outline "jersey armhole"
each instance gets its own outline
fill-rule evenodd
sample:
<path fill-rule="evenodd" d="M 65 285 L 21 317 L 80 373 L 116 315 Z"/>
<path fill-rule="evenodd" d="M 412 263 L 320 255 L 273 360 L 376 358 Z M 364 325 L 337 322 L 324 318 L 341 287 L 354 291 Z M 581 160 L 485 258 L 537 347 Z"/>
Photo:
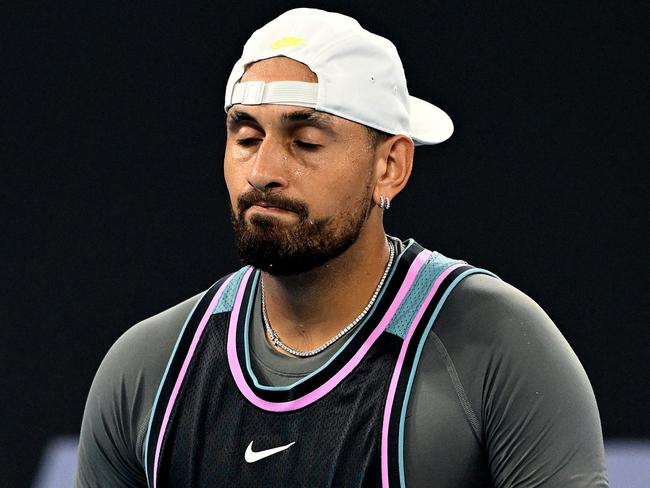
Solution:
<path fill-rule="evenodd" d="M 146 424 L 146 434 L 144 437 L 142 449 L 143 449 L 142 458 L 148 487 L 153 487 L 153 481 L 151 478 L 152 453 L 150 450 L 150 446 L 152 439 L 152 430 L 156 413 L 164 386 L 165 386 L 173 363 L 181 343 L 185 338 L 185 332 L 191 319 L 195 316 L 195 312 L 199 309 L 206 308 L 212 298 L 221 288 L 235 273 L 232 273 L 223 277 L 202 293 L 196 301 L 185 321 L 180 331 L 167 363 L 159 384 L 156 395 L 149 411 Z M 158 433 L 158 436 L 163 435 L 163 433 Z"/>

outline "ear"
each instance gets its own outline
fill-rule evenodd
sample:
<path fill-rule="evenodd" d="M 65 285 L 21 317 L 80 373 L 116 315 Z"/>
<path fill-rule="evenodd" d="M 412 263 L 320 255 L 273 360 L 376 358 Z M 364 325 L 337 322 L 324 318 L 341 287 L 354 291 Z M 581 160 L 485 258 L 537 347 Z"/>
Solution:
<path fill-rule="evenodd" d="M 408 136 L 402 135 L 396 135 L 389 138 L 378 146 L 376 150 L 375 157 L 377 176 L 373 197 L 378 205 L 382 195 L 392 201 L 402 190 L 408 181 L 411 174 L 414 154 L 414 143 Z"/>

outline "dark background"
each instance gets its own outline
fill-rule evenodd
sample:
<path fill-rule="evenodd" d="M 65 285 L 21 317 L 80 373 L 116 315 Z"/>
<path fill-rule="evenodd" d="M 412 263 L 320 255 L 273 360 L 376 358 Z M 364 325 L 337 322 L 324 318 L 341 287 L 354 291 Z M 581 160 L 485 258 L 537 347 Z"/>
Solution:
<path fill-rule="evenodd" d="M 78 432 L 87 391 L 97 366 L 114 340 L 130 326 L 200 291 L 239 264 L 232 242 L 221 164 L 224 139 L 223 93 L 227 77 L 249 33 L 291 6 L 306 5 L 293 2 L 162 2 L 123 2 L 15 2 L 15 8 L 3 6 L 0 89 L 2 185 L 2 391 L 1 486 L 27 486 L 45 442 L 51 436 Z M 402 55 L 411 93 L 442 106 L 455 120 L 456 134 L 444 145 L 417 149 L 413 179 L 387 215 L 387 232 L 490 269 L 534 298 L 551 316 L 580 357 L 596 391 L 605 437 L 650 437 L 648 345 L 647 193 L 648 183 L 648 12 L 641 2 L 372 2 L 319 2 L 319 7 L 353 15 L 367 28 L 392 40 Z"/>

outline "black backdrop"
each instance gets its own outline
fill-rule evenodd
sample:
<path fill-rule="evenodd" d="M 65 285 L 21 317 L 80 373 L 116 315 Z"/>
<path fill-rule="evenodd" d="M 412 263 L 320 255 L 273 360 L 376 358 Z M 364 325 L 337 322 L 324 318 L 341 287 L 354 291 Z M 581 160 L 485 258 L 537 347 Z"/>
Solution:
<path fill-rule="evenodd" d="M 60 2 L 13 2 L 21 8 L 3 8 L 2 72 L 0 89 L 2 184 L 2 454 L 3 487 L 28 484 L 45 441 L 52 435 L 78 433 L 85 397 L 98 363 L 114 340 L 129 326 L 196 293 L 239 264 L 232 244 L 221 165 L 224 136 L 223 92 L 227 76 L 249 33 L 296 2 L 156 2 Z M 595 388 L 606 437 L 650 437 L 648 346 L 647 191 L 648 135 L 648 34 L 642 2 L 370 2 L 321 2 L 316 5 L 355 16 L 366 27 L 393 40 L 402 55 L 411 92 L 448 110 L 457 126 L 453 138 L 443 145 L 417 149 L 413 179 L 387 215 L 387 230 L 394 235 L 416 238 L 423 245 L 492 270 L 534 298 L 549 313 L 581 358 Z"/>

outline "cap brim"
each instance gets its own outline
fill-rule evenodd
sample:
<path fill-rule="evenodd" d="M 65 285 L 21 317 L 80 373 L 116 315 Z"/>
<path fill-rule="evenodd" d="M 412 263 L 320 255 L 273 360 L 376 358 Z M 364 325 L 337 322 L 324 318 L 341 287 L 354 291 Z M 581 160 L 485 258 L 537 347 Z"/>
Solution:
<path fill-rule="evenodd" d="M 444 111 L 432 104 L 416 97 L 410 95 L 410 135 L 416 145 L 425 145 L 438 144 L 448 139 L 452 134 L 454 130 L 454 126 L 452 120 Z"/>

